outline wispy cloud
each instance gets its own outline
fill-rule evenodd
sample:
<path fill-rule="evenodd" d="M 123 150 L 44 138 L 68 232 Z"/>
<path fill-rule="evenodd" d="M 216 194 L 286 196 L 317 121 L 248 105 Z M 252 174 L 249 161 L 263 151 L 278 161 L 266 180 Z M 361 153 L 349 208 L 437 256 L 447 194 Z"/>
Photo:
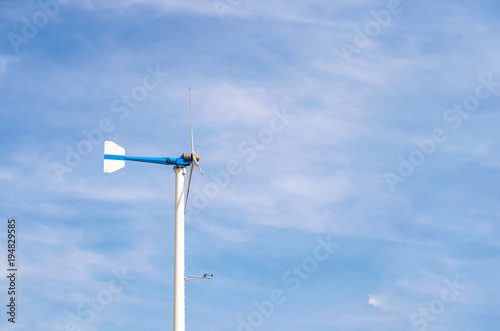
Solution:
<path fill-rule="evenodd" d="M 189 206 L 186 227 L 186 273 L 215 272 L 214 280 L 188 286 L 189 325 L 201 325 L 208 330 L 233 330 L 238 316 L 247 316 L 256 300 L 270 300 L 269 291 L 282 283 L 283 270 L 296 270 L 294 282 L 308 276 L 307 289 L 289 298 L 287 310 L 276 309 L 263 328 L 305 330 L 404 330 L 411 327 L 408 317 L 440 297 L 445 279 L 464 276 L 468 289 L 439 320 L 439 324 L 454 330 L 495 328 L 495 298 L 498 257 L 498 206 L 497 107 L 498 92 L 494 94 L 420 166 L 397 193 L 388 190 L 382 174 L 397 166 L 398 155 L 407 156 L 415 147 L 415 140 L 428 137 L 434 128 L 443 126 L 443 113 L 473 91 L 480 75 L 491 74 L 499 81 L 497 4 L 448 1 L 444 3 L 405 2 L 404 10 L 373 39 L 373 43 L 348 64 L 339 55 L 339 43 L 352 40 L 356 30 L 374 18 L 371 12 L 385 9 L 388 2 L 350 1 L 243 1 L 227 10 L 221 18 L 212 1 L 136 0 L 102 2 L 88 0 L 68 3 L 16 56 L 5 52 L 0 55 L 1 114 L 0 212 L 6 217 L 19 217 L 19 256 L 22 273 L 20 307 L 28 311 L 21 328 L 36 330 L 63 329 L 68 321 L 79 321 L 78 304 L 105 289 L 114 269 L 127 268 L 137 279 L 85 329 L 93 330 L 158 329 L 158 325 L 171 324 L 171 310 L 174 226 L 173 221 L 173 172 L 171 167 L 131 163 L 115 174 L 102 174 L 102 143 L 96 144 L 60 182 L 50 164 L 65 161 L 68 145 L 76 149 L 88 130 L 96 129 L 103 118 L 111 119 L 115 129 L 101 137 L 126 147 L 128 155 L 174 157 L 190 150 L 188 85 L 193 87 L 194 142 L 206 175 L 193 177 Z M 144 78 L 146 67 L 160 65 L 170 76 L 124 119 L 112 107 L 114 100 L 125 98 Z M 333 235 L 343 248 L 313 275 L 301 275 L 298 270 L 317 233 Z M 23 29 L 23 17 L 31 18 L 41 6 L 24 2 L 3 4 L 2 34 Z M 238 163 L 238 174 L 219 184 L 231 161 Z M 284 112 L 291 115 L 287 124 L 277 129 L 274 120 Z M 196 196 L 211 195 L 205 208 L 197 208 Z"/>

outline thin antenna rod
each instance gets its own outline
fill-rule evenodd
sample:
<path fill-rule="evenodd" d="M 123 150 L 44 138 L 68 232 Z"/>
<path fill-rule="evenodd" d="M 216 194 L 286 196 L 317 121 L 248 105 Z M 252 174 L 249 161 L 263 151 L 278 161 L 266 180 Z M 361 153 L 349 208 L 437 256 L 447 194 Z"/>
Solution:
<path fill-rule="evenodd" d="M 186 213 L 187 203 L 189 195 L 191 179 L 193 171 L 193 164 L 191 164 L 190 167 L 190 173 L 188 183 L 186 197 L 184 208 L 184 214 Z"/>
<path fill-rule="evenodd" d="M 191 88 L 189 85 L 189 94 L 190 112 L 190 122 L 191 140 L 191 153 L 194 154 L 194 150 L 193 135 L 192 117 L 191 96 Z M 191 156 L 194 157 L 194 155 Z"/>
<path fill-rule="evenodd" d="M 190 121 L 191 141 L 191 157 L 194 158 L 194 148 L 193 135 L 192 116 L 191 96 L 191 86 L 189 86 L 189 94 L 190 114 Z M 190 168 L 190 173 L 188 183 L 184 208 L 184 214 L 186 213 L 187 203 L 189 195 L 191 179 L 193 170 L 193 163 L 191 163 Z"/>

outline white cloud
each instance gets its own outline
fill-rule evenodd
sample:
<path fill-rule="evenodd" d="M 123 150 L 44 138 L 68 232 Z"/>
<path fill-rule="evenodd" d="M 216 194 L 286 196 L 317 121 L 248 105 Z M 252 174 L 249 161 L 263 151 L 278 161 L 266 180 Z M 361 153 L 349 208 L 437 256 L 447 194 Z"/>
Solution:
<path fill-rule="evenodd" d="M 16 172 L 12 169 L 7 168 L 3 168 L 1 169 L 0 170 L 0 180 L 7 181 L 14 179 L 16 175 Z"/>
<path fill-rule="evenodd" d="M 198 14 L 213 15 L 217 15 L 217 13 L 213 6 L 213 1 L 208 1 L 196 0 L 187 2 L 175 0 L 168 0 L 164 1 L 158 0 L 129 0 L 121 1 L 115 0 L 103 2 L 95 0 L 84 0 L 74 4 L 88 10 L 118 9 L 131 8 L 132 10 L 134 6 L 152 5 L 166 12 L 184 11 L 191 12 Z"/>
<path fill-rule="evenodd" d="M 85 0 L 77 2 L 77 5 L 90 10 L 98 10 L 106 8 L 126 8 L 141 5 L 151 5 L 169 12 L 183 11 L 203 15 L 227 17 L 231 16 L 244 17 L 272 17 L 300 22 L 317 24 L 318 23 L 327 26 L 331 26 L 331 20 L 323 19 L 319 19 L 318 16 L 323 16 L 326 6 L 332 15 L 337 14 L 339 8 L 346 9 L 359 9 L 364 8 L 371 3 L 367 0 L 360 0 L 354 1 L 342 0 L 330 4 L 320 0 L 316 0 L 305 3 L 300 2 L 278 1 L 272 2 L 261 0 L 221 1 L 211 0 L 207 1 L 203 0 L 195 0 L 187 2 L 180 0 L 129 0 L 121 1 L 115 0 L 103 2 L 96 0 Z"/>
<path fill-rule="evenodd" d="M 13 62 L 17 62 L 18 61 L 17 59 L 12 57 L 13 56 L 1 55 L 0 56 L 0 75 L 3 75 L 7 70 L 9 64 Z"/>
<path fill-rule="evenodd" d="M 142 80 L 144 65 L 167 62 L 178 70 L 178 85 L 171 80 L 155 93 L 163 98 L 179 97 L 187 111 L 187 88 L 175 89 L 183 79 L 207 77 L 206 73 L 187 69 L 185 51 L 214 60 L 214 53 L 188 46 L 181 36 L 197 34 L 195 30 L 161 31 L 161 14 L 174 20 L 202 15 L 204 46 L 210 45 L 210 36 L 221 41 L 220 54 L 234 52 L 235 45 L 223 44 L 226 39 L 242 37 L 231 32 L 244 23 L 261 36 L 253 45 L 238 44 L 242 52 L 248 51 L 270 66 L 284 58 L 283 71 L 275 70 L 271 84 L 258 66 L 249 80 L 237 69 L 247 62 L 221 63 L 209 69 L 216 73 L 197 85 L 193 95 L 195 129 L 207 175 L 195 179 L 192 189 L 203 190 L 212 173 L 223 169 L 228 159 L 245 160 L 237 151 L 237 145 L 269 124 L 272 111 L 281 109 L 284 94 L 296 119 L 261 152 L 210 204 L 191 226 L 213 243 L 213 239 L 232 254 L 241 254 L 230 247 L 260 245 L 262 228 L 280 238 L 291 232 L 308 237 L 310 232 L 335 233 L 339 240 L 378 238 L 375 250 L 361 239 L 354 257 L 383 255 L 387 258 L 373 262 L 381 280 L 373 293 L 346 302 L 325 294 L 324 301 L 345 309 L 343 314 L 334 314 L 322 304 L 310 308 L 321 312 L 318 320 L 337 329 L 384 330 L 408 324 L 404 308 L 413 307 L 440 293 L 443 276 L 473 269 L 475 275 L 485 275 L 494 263 L 478 265 L 450 256 L 463 254 L 458 241 L 495 243 L 497 213 L 474 199 L 457 209 L 467 215 L 446 222 L 441 216 L 450 212 L 449 202 L 464 194 L 463 189 L 452 195 L 441 195 L 438 207 L 433 206 L 433 191 L 413 187 L 432 172 L 431 164 L 440 156 L 425 164 L 426 174 L 415 174 L 396 195 L 391 195 L 381 181 L 378 167 L 402 143 L 413 146 L 406 128 L 414 125 L 414 117 L 431 128 L 435 125 L 423 115 L 435 112 L 406 102 L 405 92 L 438 105 L 438 117 L 451 99 L 439 93 L 454 94 L 457 84 L 466 85 L 463 76 L 475 81 L 477 68 L 495 69 L 497 56 L 487 22 L 478 27 L 464 12 L 451 11 L 441 20 L 417 15 L 409 10 L 349 67 L 334 52 L 340 35 L 368 17 L 373 1 L 298 2 L 246 0 L 225 15 L 244 19 L 219 22 L 212 1 L 113 0 L 108 2 L 86 0 L 70 4 L 96 11 L 105 10 L 111 15 L 131 17 L 125 26 L 119 19 L 102 26 L 110 31 L 93 40 L 95 30 L 83 31 L 88 52 L 84 54 L 75 49 L 77 57 L 94 54 L 96 66 L 82 66 L 76 62 L 43 61 L 46 57 L 29 58 L 48 43 L 29 43 L 33 52 L 26 53 L 25 74 L 37 98 L 21 100 L 26 86 L 18 83 L 20 93 L 10 106 L 19 129 L 9 140 L 27 136 L 40 141 L 36 145 L 4 152 L 17 168 L 0 168 L 0 182 L 5 185 L 3 207 L 17 206 L 27 226 L 20 228 L 24 274 L 23 287 L 43 294 L 44 300 L 37 301 L 36 293 L 24 302 L 47 302 L 48 309 L 75 310 L 81 297 L 95 294 L 109 275 L 110 269 L 129 265 L 141 271 L 140 290 L 127 300 L 141 303 L 136 306 L 166 306 L 171 303 L 157 286 L 171 282 L 170 252 L 162 249 L 171 246 L 172 216 L 164 217 L 166 209 L 172 209 L 173 170 L 130 165 L 123 172 L 107 176 L 102 173 L 102 144 L 97 147 L 59 186 L 49 165 L 52 160 L 64 162 L 65 144 L 73 138 L 75 147 L 82 129 L 91 129 L 102 116 L 112 116 L 110 102 Z M 118 122 L 113 137 L 126 137 L 125 148 L 154 156 L 168 139 L 149 147 L 145 140 L 174 136 L 182 123 L 188 138 L 188 117 L 174 119 L 161 105 L 154 111 L 148 110 L 154 98 L 147 99 L 148 107 L 138 107 L 128 121 Z M 222 291 L 230 309 L 212 308 L 223 316 L 209 330 L 218 329 L 228 312 L 236 317 L 241 288 L 266 291 L 277 285 L 259 268 L 267 262 L 237 261 L 226 274 L 213 282 L 215 289 Z M 444 153 L 497 168 L 494 137 L 485 136 L 480 142 L 466 137 L 443 148 Z M 285 242 L 276 249 L 277 263 L 301 258 L 290 250 L 296 242 Z M 127 33 L 126 47 L 113 31 L 129 31 L 139 25 L 150 30 L 136 39 Z M 483 123 L 471 130 L 470 138 L 477 137 L 480 132 L 494 132 L 495 115 L 487 119 L 493 126 L 486 131 Z M 487 282 L 477 282 L 477 301 L 495 282 L 492 276 Z M 13 59 L 0 55 L 0 74 L 8 74 Z M 132 309 L 113 307 L 119 315 L 130 317 Z M 325 266 L 322 272 L 338 272 L 338 262 Z M 436 76 L 444 76 L 454 84 L 432 83 Z M 448 40 L 448 48 L 440 46 L 435 38 L 460 37 Z M 54 329 L 53 319 L 41 324 L 39 329 Z M 474 215 L 487 215 L 489 222 L 471 220 Z M 228 276 L 234 269 L 251 278 Z M 138 14 L 151 9 L 155 5 L 155 12 L 145 18 Z M 301 307 L 289 299 L 287 311 Z M 276 51 L 272 46 L 279 39 L 285 47 Z M 474 61 L 477 50 L 488 61 Z M 464 176 L 455 178 L 453 185 L 465 183 Z M 28 124 L 44 132 L 23 130 Z M 400 245 L 408 246 L 414 253 L 400 251 Z M 229 264 L 216 255 L 213 263 Z M 195 294 L 201 296 L 212 290 L 207 287 Z M 302 323 L 308 323 L 311 317 L 298 316 Z M 394 106 L 395 98 L 409 106 Z M 177 143 L 169 142 L 168 149 L 177 150 Z M 391 247 L 384 249 L 377 246 L 390 241 Z M 282 31 L 295 33 L 289 41 Z M 187 250 L 191 266 L 197 262 Z M 43 320 L 43 314 L 34 314 L 32 319 Z M 151 44 L 149 51 L 135 45 Z M 445 178 L 439 177 L 441 188 L 446 186 Z M 411 19 L 428 23 L 415 26 Z M 254 274 L 265 282 L 253 282 Z M 444 33 L 425 33 L 424 28 Z M 368 272 L 363 284 L 372 281 Z M 287 313 L 287 324 L 295 318 Z M 142 19 L 155 24 L 138 24 Z M 68 18 L 60 14 L 59 24 Z M 350 295 L 348 288 L 338 294 Z M 39 42 L 48 34 L 38 34 Z M 43 112 L 32 112 L 38 105 Z M 43 226 L 34 225 L 34 217 Z M 383 135 L 385 144 L 376 139 Z M 93 103 L 108 98 L 104 104 Z M 63 141 L 58 148 L 53 141 Z M 51 106 L 64 103 L 60 109 Z"/>
<path fill-rule="evenodd" d="M 368 303 L 373 306 L 379 308 L 383 307 L 381 306 L 383 305 L 379 302 L 380 301 L 373 296 L 374 295 L 368 294 L 368 295 Z"/>
<path fill-rule="evenodd" d="M 281 105 L 276 103 L 276 96 L 269 90 L 259 87 L 243 87 L 225 82 L 221 82 L 213 86 L 208 85 L 199 92 L 197 92 L 197 98 L 196 103 L 203 105 L 203 117 L 202 122 L 205 125 L 225 127 L 233 125 L 256 125 L 264 119 L 269 118 L 272 114 L 271 110 L 279 108 Z"/>
<path fill-rule="evenodd" d="M 397 304 L 395 304 L 397 298 L 390 298 L 385 295 L 377 294 L 368 294 L 368 304 L 376 308 L 389 312 L 399 312 L 403 311 L 404 307 L 404 302 L 400 302 Z"/>

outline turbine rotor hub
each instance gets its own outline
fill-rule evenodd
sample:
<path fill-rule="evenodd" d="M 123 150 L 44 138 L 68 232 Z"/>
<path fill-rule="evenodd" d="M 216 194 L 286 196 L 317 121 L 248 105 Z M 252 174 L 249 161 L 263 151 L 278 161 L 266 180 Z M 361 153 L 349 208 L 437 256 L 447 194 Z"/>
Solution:
<path fill-rule="evenodd" d="M 183 153 L 183 161 L 187 163 L 193 162 L 192 161 L 192 157 L 193 155 L 196 159 L 196 161 L 199 161 L 200 159 L 200 157 L 194 153 L 193 154 L 189 153 Z"/>

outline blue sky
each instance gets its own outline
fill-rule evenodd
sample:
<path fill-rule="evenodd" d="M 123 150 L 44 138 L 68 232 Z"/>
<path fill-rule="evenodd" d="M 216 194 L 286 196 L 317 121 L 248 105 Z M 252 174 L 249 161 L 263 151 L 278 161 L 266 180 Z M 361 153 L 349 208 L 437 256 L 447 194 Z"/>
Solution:
<path fill-rule="evenodd" d="M 189 150 L 188 86 L 192 86 L 196 150 L 205 176 L 194 176 L 186 221 L 186 273 L 190 275 L 215 274 L 214 280 L 186 283 L 187 330 L 495 330 L 499 324 L 499 197 L 500 162 L 497 124 L 500 96 L 500 4 L 490 1 L 270 1 L 252 0 L 201 1 L 153 0 L 99 1 L 4 1 L 0 5 L 0 96 L 2 103 L 0 114 L 0 186 L 1 243 L 4 248 L 8 217 L 18 219 L 18 315 L 15 327 L 2 316 L 1 330 L 169 330 L 172 324 L 174 171 L 169 167 L 133 163 L 113 174 L 102 173 L 104 139 L 114 141 L 136 156 L 176 157 Z M 7 303 L 7 279 L 3 278 L 0 298 Z M 6 269 L 6 248 L 2 249 L 1 266 Z"/>

